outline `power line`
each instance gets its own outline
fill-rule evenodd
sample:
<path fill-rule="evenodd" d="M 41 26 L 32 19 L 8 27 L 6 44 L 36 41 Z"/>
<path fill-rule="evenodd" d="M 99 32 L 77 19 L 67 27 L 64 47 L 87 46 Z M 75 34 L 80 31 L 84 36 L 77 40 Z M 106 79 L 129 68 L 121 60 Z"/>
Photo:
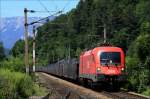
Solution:
<path fill-rule="evenodd" d="M 71 0 L 68 0 L 68 1 L 64 6 L 62 10 L 63 12 L 68 5 L 69 5 L 70 1 Z"/>
<path fill-rule="evenodd" d="M 46 11 L 38 11 L 32 10 L 28 10 L 28 12 L 35 13 L 33 12 L 37 12 L 41 13 L 46 12 L 50 14 L 51 15 L 47 17 L 39 20 L 31 23 L 27 25 L 31 25 L 38 22 L 39 21 L 41 21 L 47 19 L 51 16 L 53 16 L 61 13 L 66 9 L 70 2 L 70 0 L 68 0 L 68 1 L 64 6 L 62 9 L 63 10 L 57 11 L 59 12 L 53 11 L 49 11 L 45 5 L 39 0 L 37 0 L 40 4 L 45 10 Z M 57 12 L 53 14 L 52 14 L 49 12 Z M 69 19 L 68 20 L 69 22 Z"/>
<path fill-rule="evenodd" d="M 37 10 L 34 12 L 44 13 L 55 12 L 57 11 L 37 11 Z"/>
<path fill-rule="evenodd" d="M 33 13 L 37 12 L 40 13 L 44 13 L 47 12 L 45 13 L 50 12 L 58 12 L 56 11 L 44 11 L 32 10 L 28 10 L 28 12 Z"/>
<path fill-rule="evenodd" d="M 49 11 L 45 5 L 40 1 L 42 0 L 37 0 L 40 4 L 45 10 L 46 11 L 35 11 L 38 12 L 46 12 L 50 15 L 52 14 L 49 12 L 57 12 L 55 11 Z M 68 1 L 64 6 L 62 9 L 62 10 L 59 11 L 65 12 L 64 11 L 70 3 L 70 0 L 68 0 Z"/>
<path fill-rule="evenodd" d="M 38 0 L 40 4 L 45 10 L 50 16 L 51 14 L 50 12 L 45 5 L 39 0 Z"/>
<path fill-rule="evenodd" d="M 64 6 L 61 11 L 64 11 L 66 9 L 70 2 L 70 0 L 68 0 L 68 1 Z M 67 22 L 65 23 L 69 23 L 71 14 L 68 14 L 67 17 Z"/>
<path fill-rule="evenodd" d="M 62 11 L 59 11 L 51 15 L 44 18 L 38 20 L 30 23 L 31 24 L 27 24 L 27 25 L 31 25 L 37 23 L 38 23 L 43 20 L 47 19 L 52 16 L 54 16 L 58 14 L 62 13 Z"/>

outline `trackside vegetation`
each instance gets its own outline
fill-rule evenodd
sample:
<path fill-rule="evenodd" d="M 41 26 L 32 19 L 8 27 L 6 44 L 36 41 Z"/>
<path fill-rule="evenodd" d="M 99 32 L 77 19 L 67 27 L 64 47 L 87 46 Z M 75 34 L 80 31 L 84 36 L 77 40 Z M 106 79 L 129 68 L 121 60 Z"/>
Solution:
<path fill-rule="evenodd" d="M 4 54 L 4 48 L 2 47 L 0 47 L 0 56 L 1 54 L 0 63 L 0 99 L 26 99 L 30 96 L 34 95 L 35 96 L 42 96 L 46 95 L 46 90 L 33 82 L 34 79 L 31 78 L 35 76 L 32 76 L 26 75 L 24 71 L 25 71 L 24 66 L 23 59 L 23 55 L 21 54 L 17 57 L 16 57 L 12 55 L 6 57 Z M 31 61 L 31 58 L 30 59 Z"/>
<path fill-rule="evenodd" d="M 38 85 L 34 84 L 34 83 L 30 76 L 29 76 L 24 73 L 12 71 L 8 69 L 6 69 L 2 68 L 4 69 L 0 69 L 0 90 L 1 88 L 0 93 L 0 99 L 15 99 L 28 98 L 29 96 L 36 95 L 44 95 L 44 90 L 39 87 Z"/>

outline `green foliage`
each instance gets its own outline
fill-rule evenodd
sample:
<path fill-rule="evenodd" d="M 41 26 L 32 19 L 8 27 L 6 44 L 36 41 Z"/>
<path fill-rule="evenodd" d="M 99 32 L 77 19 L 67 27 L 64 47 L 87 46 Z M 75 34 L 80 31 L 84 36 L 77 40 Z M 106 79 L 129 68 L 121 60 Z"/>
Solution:
<path fill-rule="evenodd" d="M 11 56 L 9 57 L 5 60 L 2 62 L 1 61 L 0 67 L 3 68 L 7 68 L 13 71 L 19 71 L 23 72 L 25 70 L 23 56 L 21 57 L 22 56 L 18 57 L 13 57 Z"/>
<path fill-rule="evenodd" d="M 149 9 L 150 5 L 150 2 L 146 0 L 139 0 L 139 2 L 136 7 L 136 11 L 135 11 L 138 17 L 140 17 L 140 22 L 144 21 L 145 20 L 150 20 L 150 13 L 149 15 L 150 11 Z"/>
<path fill-rule="evenodd" d="M 119 47 L 123 48 L 124 52 L 126 52 L 128 45 L 129 41 L 128 43 L 129 39 L 128 41 L 129 37 L 128 39 L 129 34 L 128 36 L 127 31 L 126 29 L 121 29 L 121 30 L 114 34 L 114 36 L 112 40 L 111 39 L 112 44 L 113 44 Z"/>
<path fill-rule="evenodd" d="M 81 53 L 82 52 L 80 48 L 77 48 L 76 53 L 76 58 L 77 56 L 78 58 Z"/>
<path fill-rule="evenodd" d="M 0 41 L 0 62 L 5 58 L 4 47 L 3 49 L 3 45 Z"/>
<path fill-rule="evenodd" d="M 150 32 L 150 21 L 146 21 L 142 22 L 140 29 L 141 33 L 144 34 L 149 34 Z"/>
<path fill-rule="evenodd" d="M 145 91 L 142 92 L 143 96 L 144 95 L 150 96 L 150 87 L 147 87 Z"/>
<path fill-rule="evenodd" d="M 148 34 L 144 35 L 140 35 L 134 42 L 131 46 L 129 50 L 129 55 L 134 56 L 132 57 L 136 57 L 140 59 L 140 61 L 144 62 L 149 55 L 150 57 L 150 50 L 149 52 L 150 46 L 150 35 Z"/>
<path fill-rule="evenodd" d="M 22 40 L 18 40 L 13 47 L 10 53 L 11 53 L 11 55 L 15 56 L 15 57 L 19 55 L 23 55 L 24 51 L 24 41 Z"/>
<path fill-rule="evenodd" d="M 24 47 L 25 43 L 23 39 L 22 41 L 21 39 L 17 41 L 13 47 L 10 52 L 11 55 L 15 57 L 19 57 L 24 55 Z M 32 53 L 32 42 L 33 42 L 31 37 L 27 39 L 29 40 L 28 41 L 29 53 Z"/>
<path fill-rule="evenodd" d="M 33 82 L 31 78 L 32 77 L 26 76 L 20 80 L 19 89 L 19 93 L 23 95 L 23 97 L 31 96 L 33 94 L 33 90 L 31 89 L 33 85 Z"/>
<path fill-rule="evenodd" d="M 40 85 L 34 84 L 33 88 L 33 92 L 35 96 L 46 96 L 47 92 L 46 94 L 46 89 L 43 87 L 38 86 Z"/>
<path fill-rule="evenodd" d="M 149 68 L 150 64 L 150 50 L 149 52 L 150 46 L 150 35 L 148 34 L 143 35 L 143 33 L 141 33 L 141 35 L 137 37 L 137 38 L 131 45 L 129 49 L 127 60 L 128 61 L 126 61 L 129 74 L 129 80 L 132 85 L 132 90 L 134 90 L 140 93 L 147 93 L 148 96 L 149 91 L 147 90 L 147 86 L 149 89 L 150 85 L 150 66 Z"/>
<path fill-rule="evenodd" d="M 13 99 L 26 98 L 32 95 L 40 95 L 44 94 L 44 92 L 43 88 L 38 87 L 36 84 L 34 84 L 30 76 L 27 75 L 23 73 L 19 72 L 13 72 L 7 69 L 0 69 L 0 99 Z M 39 93 L 39 91 L 40 89 L 42 93 Z"/>
<path fill-rule="evenodd" d="M 10 56 L 6 58 L 6 59 L 1 62 L 0 63 L 0 68 L 6 68 L 12 71 L 26 72 L 25 71 L 24 58 L 24 57 L 21 53 L 20 55 L 16 55 L 19 57 Z M 29 54 L 29 66 L 32 66 L 32 56 L 33 55 Z"/>
<path fill-rule="evenodd" d="M 128 71 L 132 70 L 131 71 L 139 67 L 138 66 L 138 65 L 140 62 L 138 58 L 132 58 L 128 56 L 126 58 L 126 66 L 128 67 L 125 67 L 129 70 Z"/>
<path fill-rule="evenodd" d="M 14 72 L 9 71 L 11 70 L 4 69 L 0 69 L 0 79 L 1 77 L 0 84 L 0 95 L 2 99 L 6 99 L 6 98 L 10 99 L 11 96 L 12 99 L 16 98 L 18 93 L 17 90 L 18 90 L 19 92 L 18 87 L 17 85 L 20 83 L 21 77 L 22 79 L 25 75 L 21 73 L 17 72 L 16 73 Z"/>

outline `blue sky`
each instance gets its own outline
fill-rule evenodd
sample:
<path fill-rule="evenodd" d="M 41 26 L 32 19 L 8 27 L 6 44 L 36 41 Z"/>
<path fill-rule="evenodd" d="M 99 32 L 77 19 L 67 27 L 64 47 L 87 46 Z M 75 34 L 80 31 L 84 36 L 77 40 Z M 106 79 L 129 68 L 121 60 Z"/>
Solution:
<path fill-rule="evenodd" d="M 48 8 L 48 11 L 58 11 L 64 8 L 64 13 L 69 11 L 73 8 L 75 8 L 79 1 L 80 0 L 0 0 L 0 16 L 3 17 L 9 17 L 20 16 L 24 16 L 24 15 L 23 11 L 25 7 L 31 10 L 32 8 L 32 10 L 41 11 L 46 11 L 45 8 L 44 8 L 45 6 L 47 10 Z M 45 13 L 41 13 L 35 12 L 37 13 L 31 13 L 27 16 L 32 17 L 34 16 L 39 17 L 45 17 L 50 15 L 51 14 L 55 13 L 56 12 Z M 44 4 L 44 7 L 43 6 Z"/>

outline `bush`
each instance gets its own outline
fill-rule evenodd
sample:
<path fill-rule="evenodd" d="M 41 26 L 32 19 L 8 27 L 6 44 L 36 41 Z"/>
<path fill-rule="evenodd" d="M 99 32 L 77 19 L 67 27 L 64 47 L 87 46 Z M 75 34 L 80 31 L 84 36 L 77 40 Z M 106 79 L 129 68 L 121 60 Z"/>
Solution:
<path fill-rule="evenodd" d="M 25 74 L 24 73 L 11 71 L 7 69 L 0 69 L 0 99 L 15 99 L 19 97 L 26 98 L 32 95 L 42 95 L 39 92 L 39 90 L 42 90 L 42 94 L 44 94 L 44 90 L 39 87 L 36 87 L 39 85 L 35 85 L 30 76 L 29 76 Z"/>
<path fill-rule="evenodd" d="M 35 92 L 33 92 L 35 96 L 40 96 L 44 95 L 45 97 L 46 93 L 45 94 L 46 90 L 45 88 L 41 88 L 39 85 L 35 84 L 34 85 L 33 89 L 35 89 L 33 91 Z"/>
<path fill-rule="evenodd" d="M 4 61 L 0 62 L 0 67 L 2 68 L 6 68 L 12 71 L 26 72 L 25 71 L 24 58 L 25 57 L 21 55 L 18 57 L 10 56 L 6 59 Z M 32 60 L 32 56 L 33 55 L 29 54 L 29 66 L 32 66 L 32 62 L 33 64 Z"/>
<path fill-rule="evenodd" d="M 9 97 L 16 98 L 18 94 L 17 89 L 18 89 L 17 86 L 18 85 L 20 80 L 24 75 L 24 74 L 17 72 L 16 73 L 9 71 L 11 70 L 5 69 L 0 69 L 0 79 L 1 77 L 0 84 L 0 90 L 1 88 L 0 92 L 0 96 L 3 98 L 9 98 L 7 99 L 11 98 Z"/>
<path fill-rule="evenodd" d="M 25 69 L 24 68 L 24 64 L 23 57 L 15 57 L 9 56 L 11 57 L 7 58 L 7 60 L 5 60 L 2 62 L 1 62 L 0 66 L 4 68 L 6 68 L 13 71 L 19 71 L 23 72 Z"/>
<path fill-rule="evenodd" d="M 25 78 L 21 78 L 20 83 L 18 89 L 19 87 L 19 92 L 23 97 L 27 97 L 32 95 L 33 93 L 33 86 L 34 84 L 31 78 L 31 77 L 26 75 L 26 76 L 23 77 Z"/>
<path fill-rule="evenodd" d="M 145 91 L 142 92 L 143 96 L 144 95 L 150 96 L 150 86 L 148 87 L 147 87 Z"/>
<path fill-rule="evenodd" d="M 128 77 L 129 81 L 132 86 L 130 88 L 135 91 L 139 93 L 147 92 L 147 86 L 150 86 L 150 71 L 149 67 L 150 63 L 150 50 L 149 52 L 150 46 L 150 35 L 146 34 L 147 35 L 140 35 L 130 47 L 129 49 L 128 56 L 126 59 L 126 63 L 128 72 L 129 73 Z"/>

